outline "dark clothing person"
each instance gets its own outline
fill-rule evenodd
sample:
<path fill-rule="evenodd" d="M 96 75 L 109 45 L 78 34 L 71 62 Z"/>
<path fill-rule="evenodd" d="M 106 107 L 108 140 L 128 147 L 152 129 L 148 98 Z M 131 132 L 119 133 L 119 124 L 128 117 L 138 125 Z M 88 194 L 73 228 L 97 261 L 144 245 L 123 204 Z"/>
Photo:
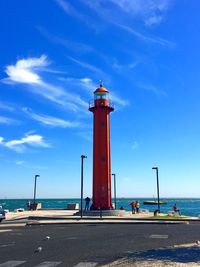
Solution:
<path fill-rule="evenodd" d="M 133 200 L 130 204 L 132 209 L 132 214 L 135 214 L 135 202 Z"/>
<path fill-rule="evenodd" d="M 85 210 L 89 210 L 89 207 L 90 199 L 91 198 L 87 197 L 85 199 Z"/>

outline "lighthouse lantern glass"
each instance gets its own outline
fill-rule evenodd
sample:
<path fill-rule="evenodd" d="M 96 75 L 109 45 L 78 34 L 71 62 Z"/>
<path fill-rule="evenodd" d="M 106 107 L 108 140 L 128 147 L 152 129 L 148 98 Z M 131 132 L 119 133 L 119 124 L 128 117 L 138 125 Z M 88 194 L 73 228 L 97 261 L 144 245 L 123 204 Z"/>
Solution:
<path fill-rule="evenodd" d="M 95 95 L 95 100 L 98 99 L 108 99 L 108 93 L 102 92 L 96 92 Z"/>

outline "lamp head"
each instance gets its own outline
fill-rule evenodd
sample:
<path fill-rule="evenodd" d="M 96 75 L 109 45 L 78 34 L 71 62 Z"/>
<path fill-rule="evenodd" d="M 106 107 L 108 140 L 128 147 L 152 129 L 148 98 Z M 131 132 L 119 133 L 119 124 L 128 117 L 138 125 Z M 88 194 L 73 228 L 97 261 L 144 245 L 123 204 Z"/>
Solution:
<path fill-rule="evenodd" d="M 152 169 L 158 170 L 158 167 L 152 167 Z"/>
<path fill-rule="evenodd" d="M 85 155 L 81 155 L 81 158 L 87 158 L 87 156 Z"/>
<path fill-rule="evenodd" d="M 35 178 L 40 177 L 40 175 L 35 175 Z"/>

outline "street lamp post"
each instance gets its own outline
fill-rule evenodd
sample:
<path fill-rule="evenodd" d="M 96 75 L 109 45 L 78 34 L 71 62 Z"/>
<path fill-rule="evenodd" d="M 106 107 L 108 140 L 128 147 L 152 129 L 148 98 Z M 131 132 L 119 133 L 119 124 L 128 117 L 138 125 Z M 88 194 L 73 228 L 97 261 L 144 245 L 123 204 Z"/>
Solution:
<path fill-rule="evenodd" d="M 114 178 L 114 196 L 115 206 L 115 210 L 117 208 L 116 203 L 116 174 L 113 173 L 112 175 Z"/>
<path fill-rule="evenodd" d="M 83 216 L 83 166 L 84 158 L 87 158 L 87 156 L 83 155 L 81 155 L 81 219 Z"/>
<path fill-rule="evenodd" d="M 34 188 L 34 193 L 33 206 L 34 211 L 36 209 L 36 205 L 35 201 L 36 199 L 36 190 L 37 178 L 41 176 L 39 175 L 35 175 L 35 179 Z"/>
<path fill-rule="evenodd" d="M 154 167 L 151 169 L 156 170 L 157 184 L 157 191 L 158 205 L 158 210 L 160 214 L 160 203 L 159 190 L 159 182 L 158 171 L 158 167 Z"/>

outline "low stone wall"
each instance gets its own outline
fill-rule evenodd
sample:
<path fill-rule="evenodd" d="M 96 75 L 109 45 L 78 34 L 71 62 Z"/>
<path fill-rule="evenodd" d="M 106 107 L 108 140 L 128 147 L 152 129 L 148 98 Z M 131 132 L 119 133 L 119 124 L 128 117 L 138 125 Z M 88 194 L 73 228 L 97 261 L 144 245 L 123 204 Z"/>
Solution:
<path fill-rule="evenodd" d="M 79 204 L 77 203 L 70 203 L 68 204 L 67 205 L 67 209 L 70 210 L 79 210 Z"/>

